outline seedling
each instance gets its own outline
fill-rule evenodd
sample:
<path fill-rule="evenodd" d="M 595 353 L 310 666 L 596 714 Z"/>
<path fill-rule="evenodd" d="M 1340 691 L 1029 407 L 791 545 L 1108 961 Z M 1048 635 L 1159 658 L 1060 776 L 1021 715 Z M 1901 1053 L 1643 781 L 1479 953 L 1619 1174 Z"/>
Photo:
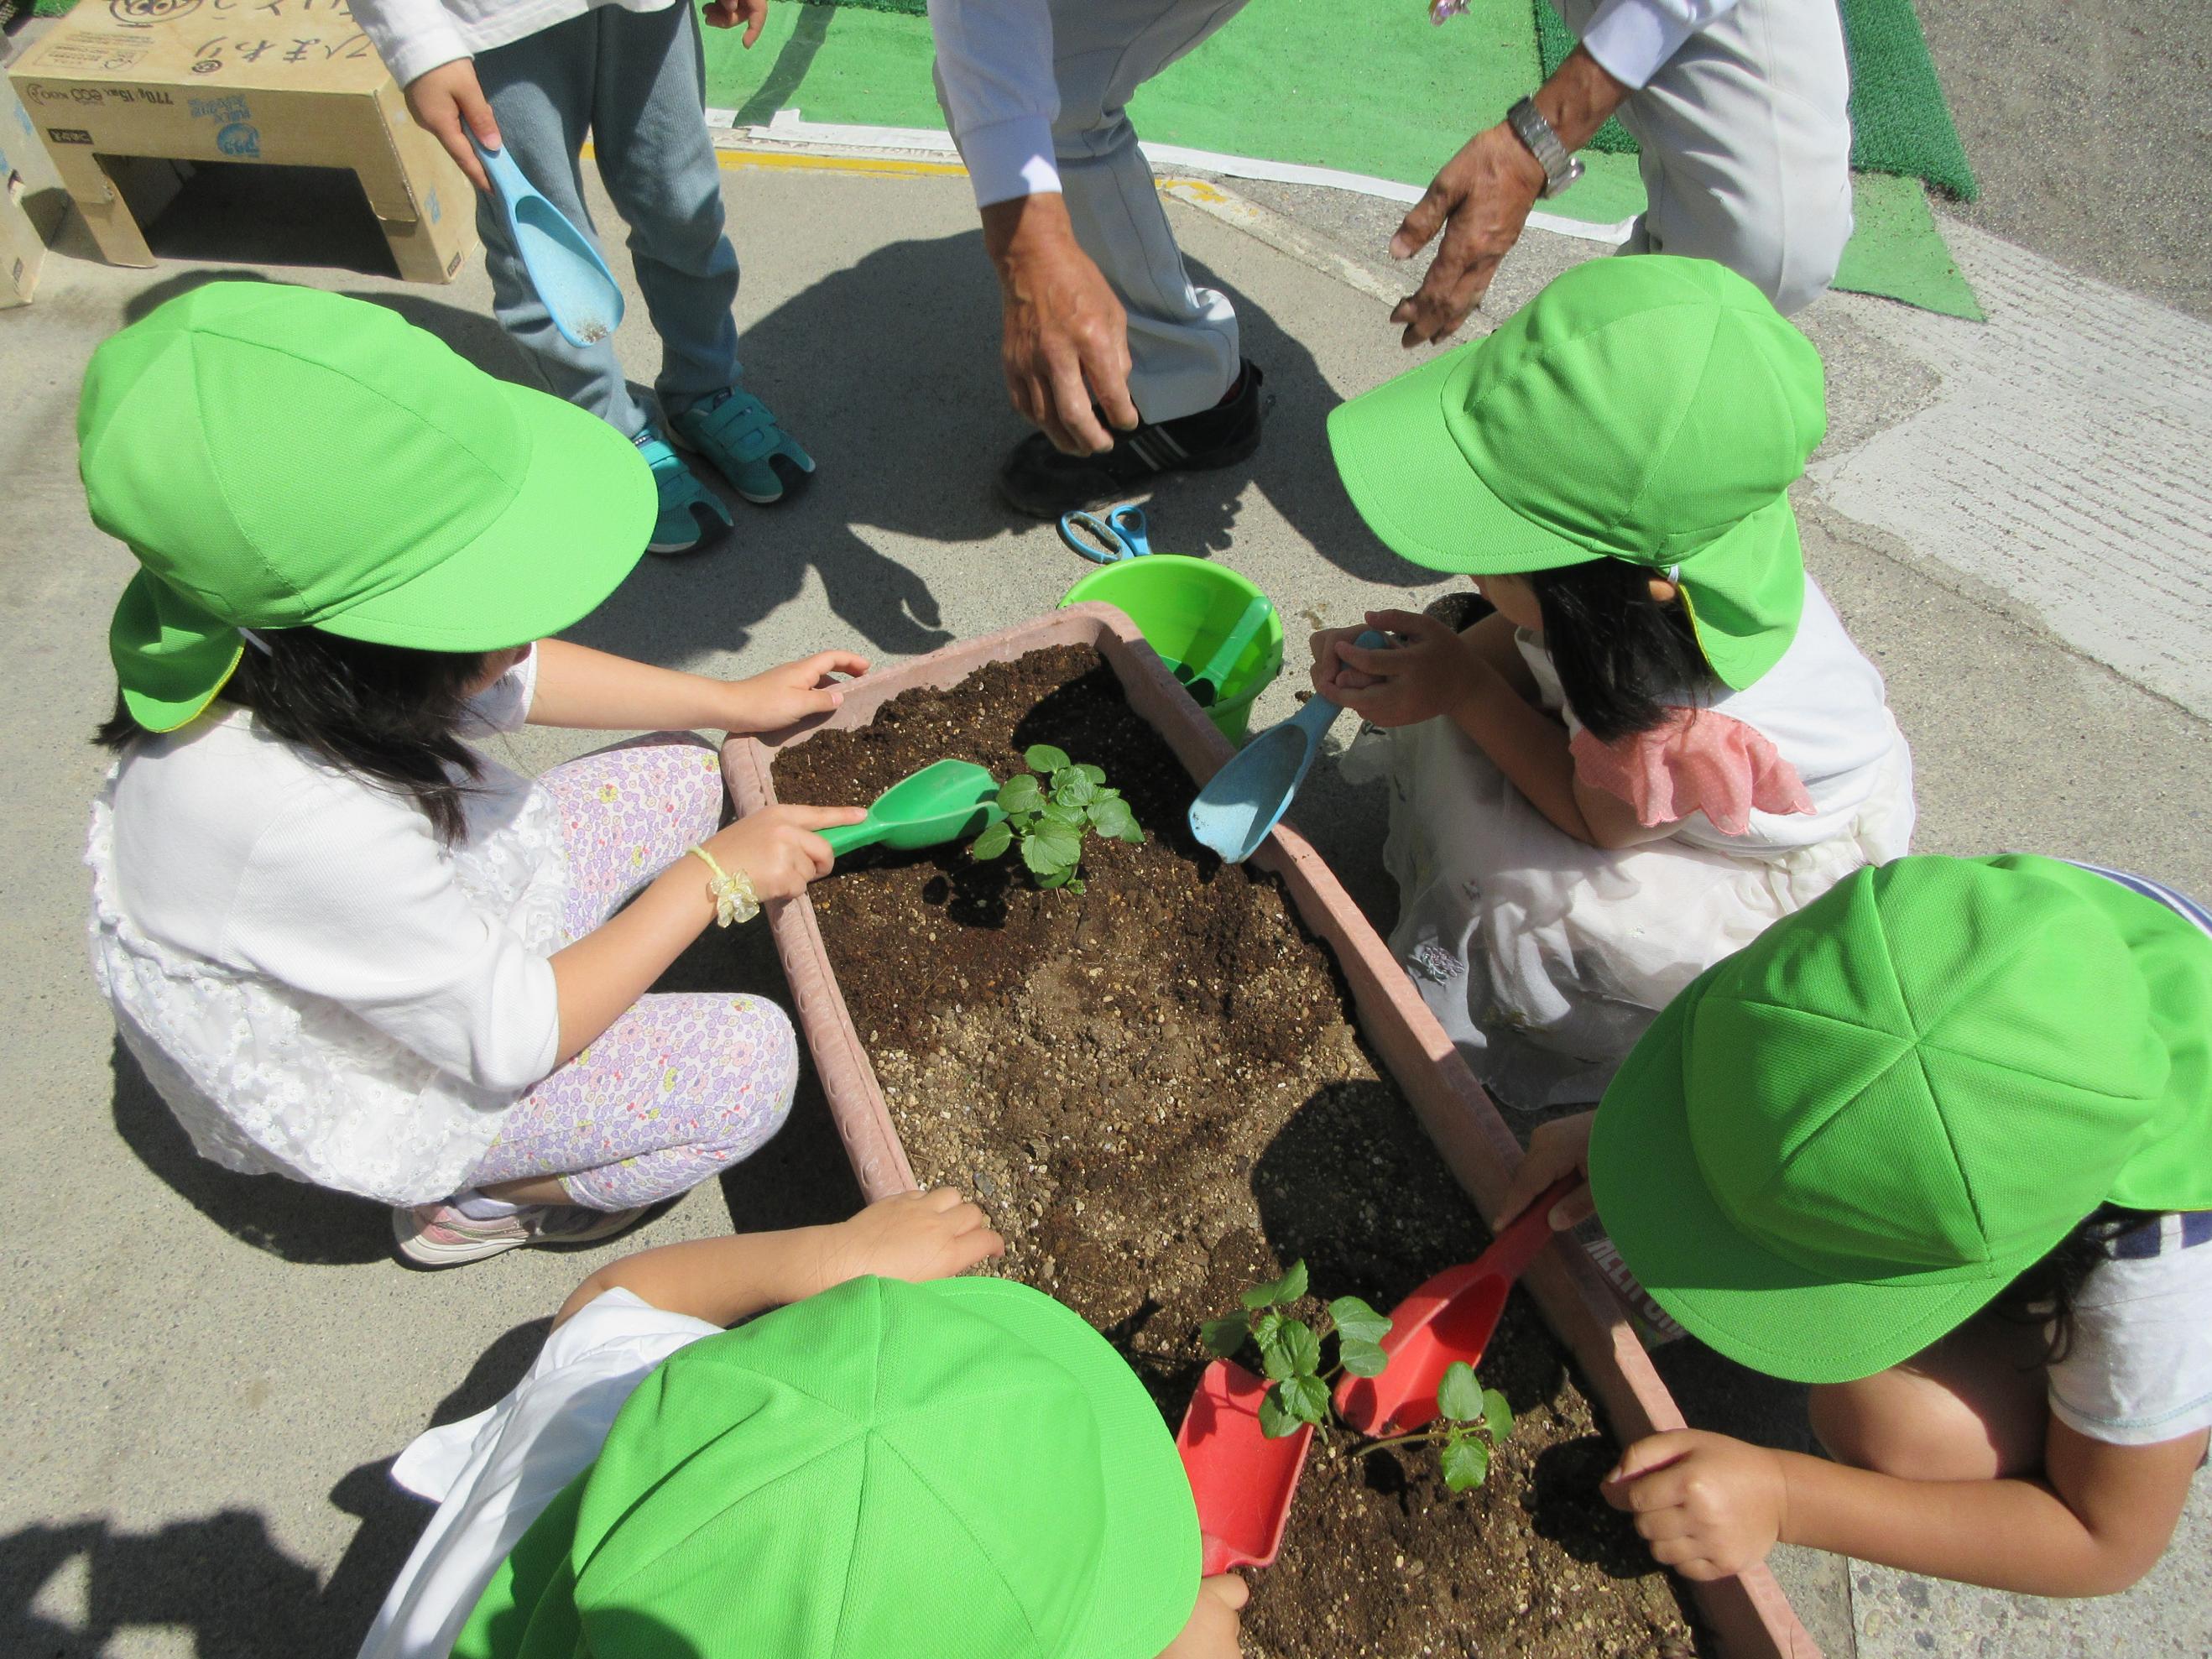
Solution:
<path fill-rule="evenodd" d="M 1030 770 L 1014 775 L 1001 786 L 995 799 L 1006 816 L 1004 821 L 986 830 L 969 846 L 970 855 L 981 861 L 999 858 L 1018 841 L 1023 862 L 1041 889 L 1064 888 L 1079 895 L 1086 890 L 1080 872 L 1083 838 L 1088 833 L 1140 844 L 1146 836 L 1118 789 L 1107 786 L 1105 771 L 1094 765 L 1075 763 L 1060 748 L 1042 744 L 1028 747 L 1023 758 Z"/>
<path fill-rule="evenodd" d="M 1379 1376 L 1389 1361 L 1381 1344 L 1392 1322 L 1358 1297 L 1343 1297 L 1328 1303 L 1321 1331 L 1286 1310 L 1308 1293 L 1308 1272 L 1301 1259 L 1279 1279 L 1242 1291 L 1240 1313 L 1204 1322 L 1200 1338 L 1210 1352 L 1224 1358 L 1234 1357 L 1249 1340 L 1257 1349 L 1270 1386 L 1258 1412 L 1262 1431 L 1271 1439 L 1290 1436 L 1304 1425 L 1341 1427 L 1355 1437 L 1355 1453 L 1425 1443 L 1437 1447 L 1444 1483 L 1455 1492 L 1483 1485 L 1495 1450 L 1511 1433 L 1514 1416 L 1502 1393 L 1482 1386 L 1472 1366 L 1456 1361 L 1445 1371 L 1437 1395 L 1438 1414 L 1432 1425 L 1411 1433 L 1377 1438 L 1361 1437 L 1335 1415 L 1329 1383 L 1340 1371 L 1360 1376 Z M 1336 1340 L 1336 1362 L 1322 1370 L 1323 1343 L 1332 1335 Z"/>

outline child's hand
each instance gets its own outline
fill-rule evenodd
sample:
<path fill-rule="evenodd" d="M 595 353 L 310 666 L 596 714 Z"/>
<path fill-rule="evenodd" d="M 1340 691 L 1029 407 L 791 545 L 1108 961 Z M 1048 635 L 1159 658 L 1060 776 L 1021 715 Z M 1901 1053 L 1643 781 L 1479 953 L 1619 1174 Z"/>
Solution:
<path fill-rule="evenodd" d="M 1588 1152 L 1595 1112 L 1588 1111 L 1541 1123 L 1532 1133 L 1526 1155 L 1490 1224 L 1494 1232 L 1519 1216 L 1539 1194 L 1563 1176 L 1577 1172 L 1585 1176 L 1583 1187 L 1553 1206 L 1552 1225 L 1555 1231 L 1569 1231 L 1595 1212 L 1587 1182 Z"/>
<path fill-rule="evenodd" d="M 417 125 L 436 138 L 478 191 L 489 193 L 492 185 L 470 142 L 471 131 L 490 150 L 503 148 L 495 117 L 483 92 L 471 58 L 461 57 L 432 67 L 408 83 L 403 95 Z"/>
<path fill-rule="evenodd" d="M 1467 696 L 1478 674 L 1491 672 L 1475 658 L 1461 635 L 1440 620 L 1412 612 L 1387 611 L 1368 613 L 1365 628 L 1397 634 L 1402 642 L 1395 647 L 1368 650 L 1353 643 L 1360 629 L 1328 629 L 1313 635 L 1313 683 L 1317 692 L 1380 726 L 1394 727 L 1416 724 L 1449 712 Z"/>
<path fill-rule="evenodd" d="M 741 43 L 744 49 L 750 49 L 758 39 L 769 15 L 769 0 L 710 0 L 702 9 L 703 21 L 712 27 L 726 29 L 746 25 Z"/>
<path fill-rule="evenodd" d="M 835 861 L 831 848 L 817 831 L 837 825 L 859 823 L 867 816 L 865 808 L 778 805 L 728 824 L 703 844 L 725 871 L 742 869 L 760 901 L 793 896 L 810 882 L 829 873 Z"/>
<path fill-rule="evenodd" d="M 916 1282 L 963 1274 L 983 1261 L 1005 1254 L 1004 1239 L 990 1228 L 981 1210 L 951 1188 L 896 1194 L 875 1202 L 846 1221 L 821 1229 L 816 1290 L 824 1290 L 857 1276 L 872 1275 Z"/>
<path fill-rule="evenodd" d="M 1686 1429 L 1650 1436 L 1632 1445 L 1601 1486 L 1612 1506 L 1634 1514 L 1636 1529 L 1650 1544 L 1654 1559 L 1693 1581 L 1712 1581 L 1733 1576 L 1764 1558 L 1780 1536 L 1788 1509 L 1788 1482 L 1782 1459 L 1772 1451 L 1721 1435 Z"/>
<path fill-rule="evenodd" d="M 735 732 L 771 731 L 812 715 L 832 712 L 842 704 L 843 683 L 834 678 L 837 675 L 857 677 L 867 672 L 867 659 L 848 651 L 826 651 L 770 669 L 748 678 L 726 683 L 729 697 L 726 730 Z"/>
<path fill-rule="evenodd" d="M 1245 1581 L 1231 1572 L 1203 1579 L 1189 1623 L 1158 1659 L 1237 1659 L 1241 1651 L 1239 1641 L 1239 1612 L 1249 1597 Z"/>

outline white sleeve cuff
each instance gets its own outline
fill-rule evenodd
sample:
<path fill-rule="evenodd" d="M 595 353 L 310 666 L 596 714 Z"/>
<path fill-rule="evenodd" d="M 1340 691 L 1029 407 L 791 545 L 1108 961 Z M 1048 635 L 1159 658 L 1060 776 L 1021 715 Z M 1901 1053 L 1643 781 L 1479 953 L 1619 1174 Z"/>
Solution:
<path fill-rule="evenodd" d="M 388 70 L 403 92 L 416 78 L 447 63 L 473 57 L 459 29 L 441 21 L 402 38 L 379 39 L 374 32 L 366 29 L 383 58 Z"/>
<path fill-rule="evenodd" d="M 1032 194 L 1060 192 L 1061 185 L 1054 159 L 1049 118 L 1041 115 L 1024 115 L 977 127 L 957 136 L 961 154 L 970 174 L 978 208 Z"/>
<path fill-rule="evenodd" d="M 1640 89 L 1678 51 L 1693 32 L 1734 6 L 1732 0 L 1726 4 L 1667 5 L 1660 0 L 1603 0 L 1581 38 L 1581 43 L 1601 66 L 1620 82 Z"/>

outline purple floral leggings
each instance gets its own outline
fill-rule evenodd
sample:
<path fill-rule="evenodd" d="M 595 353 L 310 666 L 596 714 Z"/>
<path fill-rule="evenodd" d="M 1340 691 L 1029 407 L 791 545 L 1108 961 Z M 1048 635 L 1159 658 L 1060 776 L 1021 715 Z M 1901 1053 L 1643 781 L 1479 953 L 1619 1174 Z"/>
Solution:
<path fill-rule="evenodd" d="M 789 1019 L 776 1005 L 744 994 L 647 994 L 576 1056 L 521 1097 L 509 1110 L 497 1139 L 469 1176 L 471 1187 L 556 1174 L 576 1204 L 606 1212 L 655 1203 L 686 1191 L 756 1152 L 783 1125 L 797 1081 L 797 1042 Z M 715 752 L 689 736 L 659 734 L 593 753 L 550 770 L 540 781 L 560 811 L 570 872 L 563 934 L 572 942 L 601 926 L 634 892 L 718 828 L 724 797 Z"/>

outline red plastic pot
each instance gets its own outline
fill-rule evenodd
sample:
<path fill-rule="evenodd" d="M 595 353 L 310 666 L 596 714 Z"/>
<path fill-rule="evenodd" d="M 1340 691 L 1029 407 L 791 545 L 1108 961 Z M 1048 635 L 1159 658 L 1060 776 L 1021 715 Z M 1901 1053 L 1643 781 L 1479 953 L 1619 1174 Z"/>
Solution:
<path fill-rule="evenodd" d="M 1519 1145 L 1379 937 L 1308 842 L 1292 829 L 1279 824 L 1251 862 L 1279 875 L 1304 924 L 1329 945 L 1351 988 L 1363 1033 L 1413 1109 L 1455 1176 L 1486 1214 L 1501 1200 L 1522 1155 Z M 1197 781 L 1209 777 L 1235 752 L 1118 609 L 1089 603 L 952 646 L 855 683 L 835 714 L 776 732 L 730 739 L 723 750 L 724 771 L 740 815 L 775 803 L 769 766 L 775 751 L 821 729 L 864 726 L 888 699 L 915 687 L 950 688 L 983 665 L 1057 645 L 1095 647 L 1114 670 L 1133 708 L 1156 728 Z M 768 906 L 769 922 L 826 1097 L 860 1184 L 871 1200 L 916 1185 L 869 1061 L 834 980 L 811 902 L 804 895 Z M 1552 1328 L 1571 1351 L 1615 1437 L 1623 1443 L 1686 1424 L 1607 1286 L 1580 1252 L 1547 1250 L 1529 1267 L 1524 1281 Z M 1707 1623 L 1735 1659 L 1818 1659 L 1819 1650 L 1763 1565 L 1727 1581 L 1688 1585 Z"/>

